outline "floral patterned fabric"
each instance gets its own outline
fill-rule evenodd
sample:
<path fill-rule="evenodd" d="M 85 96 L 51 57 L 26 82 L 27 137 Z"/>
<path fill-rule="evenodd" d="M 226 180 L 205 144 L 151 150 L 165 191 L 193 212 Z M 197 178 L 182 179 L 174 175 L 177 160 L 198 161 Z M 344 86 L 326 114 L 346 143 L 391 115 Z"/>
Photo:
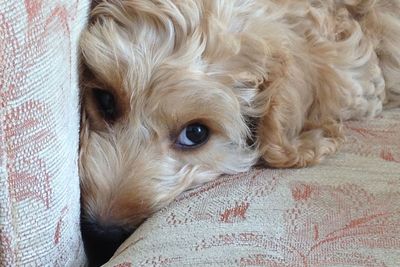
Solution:
<path fill-rule="evenodd" d="M 347 137 L 346 143 L 339 154 L 329 158 L 320 165 L 304 169 L 276 170 L 257 168 L 245 174 L 223 177 L 196 189 L 183 194 L 173 203 L 156 214 L 142 225 L 120 248 L 113 259 L 106 266 L 110 267 L 149 266 L 358 266 L 400 266 L 400 109 L 384 112 L 379 118 L 365 122 L 347 122 L 345 126 Z"/>
<path fill-rule="evenodd" d="M 0 5 L 0 240 L 0 266 L 79 266 L 85 261 L 79 230 L 79 182 L 77 166 L 79 119 L 77 65 L 78 36 L 85 24 L 90 0 L 1 0 Z"/>
<path fill-rule="evenodd" d="M 383 112 L 383 116 L 371 121 L 346 123 L 347 142 L 339 154 L 329 158 L 320 165 L 312 168 L 292 170 L 276 170 L 257 168 L 245 174 L 224 177 L 181 195 L 176 201 L 150 218 L 125 242 L 107 266 L 262 266 L 400 266 L 400 109 Z M 84 255 L 79 232 L 79 183 L 76 163 L 77 157 L 79 117 L 77 75 L 77 45 L 79 34 L 84 26 L 88 12 L 89 0 L 5 0 L 0 2 L 0 266 L 79 266 L 84 264 Z"/>

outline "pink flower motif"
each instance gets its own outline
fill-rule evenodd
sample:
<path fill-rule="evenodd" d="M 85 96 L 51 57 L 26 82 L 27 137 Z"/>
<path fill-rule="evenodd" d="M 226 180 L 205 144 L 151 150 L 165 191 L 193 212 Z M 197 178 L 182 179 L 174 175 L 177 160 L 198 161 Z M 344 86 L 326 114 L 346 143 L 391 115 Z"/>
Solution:
<path fill-rule="evenodd" d="M 48 118 L 47 109 L 44 105 L 39 102 L 31 100 L 20 106 L 13 109 L 6 115 L 6 121 L 11 123 L 5 125 L 5 137 L 8 142 L 7 150 L 9 175 L 8 180 L 10 190 L 10 194 L 17 202 L 29 199 L 36 199 L 44 203 L 45 207 L 49 208 L 51 192 L 50 181 L 50 175 L 46 167 L 45 161 L 39 157 L 40 153 L 47 144 L 51 143 L 51 139 L 55 138 L 49 128 L 50 123 Z M 44 114 L 40 116 L 37 114 Z"/>
<path fill-rule="evenodd" d="M 372 193 L 357 185 L 351 184 L 346 184 L 335 187 L 331 186 L 295 184 L 292 187 L 292 193 L 305 188 L 313 188 L 312 193 L 300 202 L 296 202 L 293 208 L 287 210 L 285 217 L 287 229 L 287 242 L 286 247 L 293 251 L 302 258 L 303 266 L 327 266 L 337 264 L 371 264 L 371 266 L 385 266 L 367 252 L 353 252 L 357 248 L 367 250 L 391 248 L 392 249 L 400 249 L 400 223 L 398 219 L 400 211 L 397 205 L 400 201 L 400 195 L 390 192 Z"/>
<path fill-rule="evenodd" d="M 66 216 L 68 213 L 68 208 L 67 206 L 62 209 L 60 217 L 57 223 L 55 232 L 54 237 L 54 244 L 57 245 L 60 241 L 62 237 L 62 233 L 63 221 Z"/>
<path fill-rule="evenodd" d="M 226 223 L 232 222 L 232 219 L 235 218 L 242 220 L 246 219 L 245 215 L 249 207 L 250 203 L 246 202 L 242 202 L 240 203 L 236 203 L 236 205 L 234 207 L 226 209 L 223 213 L 220 214 L 220 221 Z"/>
<path fill-rule="evenodd" d="M 341 151 L 363 156 L 374 157 L 393 162 L 400 163 L 400 138 L 398 138 L 398 134 L 400 131 L 400 116 L 398 111 L 386 111 L 385 113 L 376 119 L 365 122 L 357 121 L 346 122 L 345 124 L 346 142 Z"/>
<path fill-rule="evenodd" d="M 8 179 L 10 194 L 17 202 L 29 199 L 35 199 L 40 201 L 49 209 L 51 196 L 50 175 L 47 164 L 40 155 L 46 147 L 54 146 L 56 141 L 51 125 L 54 119 L 47 104 L 40 100 L 31 99 L 21 102 L 30 89 L 26 87 L 28 80 L 28 70 L 37 64 L 47 49 L 45 42 L 51 31 L 63 31 L 68 42 L 69 49 L 71 53 L 69 22 L 69 16 L 67 10 L 64 6 L 56 6 L 48 17 L 42 17 L 43 0 L 24 0 L 28 20 L 28 24 L 25 30 L 25 36 L 22 40 L 18 38 L 12 21 L 6 19 L 6 14 L 0 13 L 0 33 L 5 39 L 0 44 L 0 57 L 3 67 L 0 71 L 0 87 L 4 89 L 1 93 L 1 109 L 5 111 L 3 131 L 1 139 L 6 145 L 3 152 L 7 155 L 7 170 L 9 175 Z M 62 27 L 53 27 L 57 20 Z"/>
<path fill-rule="evenodd" d="M 43 2 L 42 1 L 32 0 L 25 0 L 25 6 L 27 13 L 28 17 L 28 21 L 31 23 L 35 17 L 37 17 L 40 12 L 41 11 Z"/>
<path fill-rule="evenodd" d="M 51 245 L 41 250 L 41 255 L 32 254 L 32 251 L 39 251 L 38 247 L 25 247 L 21 244 L 40 234 L 41 227 L 37 226 L 44 214 L 49 214 L 59 207 L 53 204 L 56 197 L 52 183 L 58 171 L 58 166 L 54 166 L 50 151 L 59 149 L 60 142 L 53 127 L 56 123 L 52 97 L 60 97 L 62 93 L 58 93 L 62 86 L 69 81 L 63 77 L 71 77 L 72 66 L 71 61 L 72 56 L 70 25 L 78 13 L 77 9 L 79 0 L 63 1 L 26 0 L 22 1 L 0 1 L 0 108 L 2 112 L 0 119 L 0 164 L 5 167 L 6 175 L 5 186 L 2 191 L 8 198 L 4 208 L 5 223 L 0 226 L 0 260 L 1 264 L 13 266 L 18 263 L 28 262 L 32 264 L 49 255 L 54 255 L 55 250 L 52 246 L 52 233 L 50 232 L 34 244 L 44 245 L 48 240 Z M 61 79 L 47 73 L 50 67 L 49 61 L 53 61 L 54 42 L 53 37 L 58 37 L 66 51 L 56 54 L 61 56 L 66 55 L 64 73 L 58 73 Z M 63 220 L 67 213 L 63 213 L 55 229 L 54 244 L 64 252 L 51 259 L 53 264 L 71 262 L 71 255 L 63 253 L 71 248 L 66 246 L 62 239 Z M 22 232 L 20 225 L 24 225 L 30 218 L 29 226 L 38 231 Z M 69 241 L 69 246 L 79 244 L 77 232 Z M 57 92 L 56 96 L 48 96 L 47 92 Z M 56 217 L 50 218 L 49 223 L 58 221 Z M 50 78 L 60 82 L 54 84 Z M 71 223 L 77 223 L 78 218 Z"/>
<path fill-rule="evenodd" d="M 0 232 L 0 245 L 1 243 L 0 250 L 0 263 L 11 262 L 15 262 L 16 255 L 14 251 L 12 249 L 11 241 L 11 237 L 7 236 L 5 232 Z"/>

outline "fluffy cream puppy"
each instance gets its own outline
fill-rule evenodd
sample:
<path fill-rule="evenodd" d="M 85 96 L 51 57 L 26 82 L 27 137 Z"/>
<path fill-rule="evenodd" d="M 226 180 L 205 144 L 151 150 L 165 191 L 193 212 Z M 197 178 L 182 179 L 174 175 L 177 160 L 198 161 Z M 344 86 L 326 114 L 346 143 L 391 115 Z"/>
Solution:
<path fill-rule="evenodd" d="M 260 160 L 268 167 L 302 167 L 318 163 L 326 156 L 335 152 L 343 139 L 341 124 L 343 120 L 372 117 L 381 112 L 383 104 L 398 105 L 400 96 L 400 0 L 109 0 L 100 2 L 92 11 L 90 23 L 81 40 L 83 68 L 82 77 L 82 99 L 83 103 L 80 158 L 84 237 L 95 240 L 109 239 L 118 244 L 141 222 L 153 212 L 165 206 L 184 190 L 211 180 L 222 174 L 244 172 Z"/>

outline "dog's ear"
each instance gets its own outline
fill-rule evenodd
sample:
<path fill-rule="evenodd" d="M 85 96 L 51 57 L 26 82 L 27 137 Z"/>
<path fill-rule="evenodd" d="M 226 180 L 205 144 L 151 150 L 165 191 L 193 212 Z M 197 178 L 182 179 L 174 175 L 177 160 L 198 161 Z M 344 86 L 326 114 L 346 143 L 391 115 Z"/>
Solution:
<path fill-rule="evenodd" d="M 157 66 L 178 47 L 177 40 L 184 40 L 182 35 L 186 34 L 185 21 L 179 15 L 179 11 L 175 5 L 168 5 L 169 1 L 157 1 L 139 0 L 133 1 L 111 0 L 99 0 L 91 13 L 92 20 L 87 29 L 83 32 L 80 42 L 84 59 L 90 69 L 104 77 L 115 77 L 119 76 L 126 77 L 126 72 L 135 73 L 142 73 L 150 70 L 139 69 L 151 66 Z M 136 84 L 146 84 L 143 80 Z M 175 18 L 174 13 L 178 13 Z"/>
<path fill-rule="evenodd" d="M 341 140 L 341 133 L 340 128 L 336 122 L 323 116 L 313 121 L 308 120 L 308 113 L 314 102 L 315 96 L 309 83 L 309 77 L 305 77 L 308 66 L 300 64 L 299 59 L 291 54 L 290 49 L 286 49 L 278 42 L 267 42 L 241 35 L 239 39 L 231 38 L 230 46 L 223 47 L 224 42 L 217 46 L 208 45 L 208 50 L 204 53 L 206 61 L 212 62 L 208 68 L 209 74 L 219 81 L 230 85 L 238 99 L 243 117 L 247 118 L 258 152 L 267 165 L 274 167 L 301 167 L 317 163 L 326 155 L 334 152 Z"/>
<path fill-rule="evenodd" d="M 318 120 L 312 121 L 308 120 L 308 113 L 316 99 L 307 81 L 303 67 L 293 58 L 289 55 L 279 51 L 273 54 L 268 65 L 266 78 L 261 86 L 262 90 L 260 90 L 253 103 L 258 110 L 263 109 L 257 128 L 256 135 L 256 141 L 261 158 L 265 161 L 268 166 L 281 168 L 292 167 L 302 167 L 318 163 L 324 156 L 335 152 L 342 139 L 341 129 L 338 123 L 332 119 L 321 116 Z"/>

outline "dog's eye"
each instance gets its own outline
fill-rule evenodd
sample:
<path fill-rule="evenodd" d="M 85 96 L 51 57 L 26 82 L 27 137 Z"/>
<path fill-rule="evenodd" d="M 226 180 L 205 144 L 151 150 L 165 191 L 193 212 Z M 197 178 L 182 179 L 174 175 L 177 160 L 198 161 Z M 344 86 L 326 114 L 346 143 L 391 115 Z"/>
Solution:
<path fill-rule="evenodd" d="M 98 89 L 94 89 L 93 92 L 94 97 L 96 101 L 97 107 L 104 119 L 109 120 L 110 120 L 114 119 L 116 111 L 115 106 L 115 100 L 113 94 L 105 90 Z"/>
<path fill-rule="evenodd" d="M 209 130 L 206 126 L 199 123 L 194 123 L 188 125 L 183 129 L 179 135 L 177 142 L 176 142 L 178 146 L 180 146 L 184 148 L 193 148 L 203 144 L 208 140 L 209 134 Z"/>

